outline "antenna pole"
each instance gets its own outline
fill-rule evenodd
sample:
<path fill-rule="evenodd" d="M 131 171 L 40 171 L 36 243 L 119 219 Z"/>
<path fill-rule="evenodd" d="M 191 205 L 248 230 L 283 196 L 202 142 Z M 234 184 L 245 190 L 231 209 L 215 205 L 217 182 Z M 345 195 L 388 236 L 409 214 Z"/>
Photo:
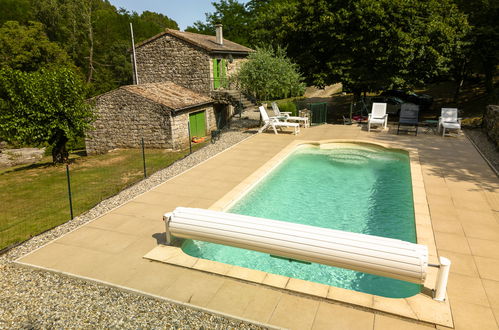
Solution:
<path fill-rule="evenodd" d="M 134 40 L 133 27 L 131 22 L 130 24 L 131 36 L 132 42 L 133 60 L 133 68 L 134 80 L 135 84 L 139 84 L 137 69 L 136 59 L 135 46 Z"/>

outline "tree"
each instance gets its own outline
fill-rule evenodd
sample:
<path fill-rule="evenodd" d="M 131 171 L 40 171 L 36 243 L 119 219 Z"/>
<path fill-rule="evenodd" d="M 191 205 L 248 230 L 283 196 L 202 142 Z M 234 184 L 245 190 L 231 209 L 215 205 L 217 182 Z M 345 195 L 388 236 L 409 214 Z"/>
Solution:
<path fill-rule="evenodd" d="M 44 31 L 41 23 L 37 22 L 31 22 L 26 26 L 21 25 L 16 21 L 6 21 L 0 29 L 0 67 L 7 67 L 18 70 L 27 71 L 35 71 L 41 68 L 45 67 L 61 65 L 68 65 L 70 61 L 65 51 L 58 46 L 58 44 L 50 41 Z"/>
<path fill-rule="evenodd" d="M 457 2 L 460 7 L 468 16 L 469 21 L 472 26 L 471 37 L 472 45 L 469 57 L 479 63 L 481 71 L 485 74 L 485 85 L 488 93 L 493 92 L 493 80 L 499 64 L 499 56 L 498 52 L 499 46 L 499 2 L 490 0 L 458 0 Z"/>
<path fill-rule="evenodd" d="M 469 30 L 466 18 L 450 0 L 439 1 L 397 0 L 305 0 L 292 3 L 280 15 L 281 25 L 262 33 L 268 37 L 275 36 L 278 42 L 287 46 L 288 55 L 299 64 L 309 84 L 321 86 L 338 82 L 343 82 L 345 88 L 358 95 L 362 92 L 375 91 L 389 87 L 410 87 L 423 84 L 443 75 L 447 75 L 451 69 L 454 56 L 462 50 L 461 43 Z M 277 0 L 272 0 L 273 5 L 281 2 Z"/>
<path fill-rule="evenodd" d="M 69 139 L 82 135 L 85 129 L 89 128 L 93 115 L 89 105 L 84 100 L 84 84 L 72 70 L 64 67 L 52 69 L 45 69 L 35 72 L 27 73 L 7 68 L 0 71 L 0 135 L 10 142 L 34 145 L 41 145 L 47 142 L 52 148 L 53 163 L 67 162 L 69 155 L 65 145 Z"/>
<path fill-rule="evenodd" d="M 0 18 L 0 26 L 7 21 L 18 21 L 22 23 L 26 23 L 31 20 L 33 20 L 33 16 L 32 14 L 30 0 L 0 0 L 0 8 L 2 8 Z"/>
<path fill-rule="evenodd" d="M 249 26 L 249 38 L 251 46 L 255 46 L 265 47 L 265 45 L 271 45 L 275 48 L 278 47 L 287 48 L 288 44 L 286 39 L 290 29 L 293 29 L 294 23 L 293 18 L 296 14 L 297 7 L 299 2 L 298 0 L 250 0 L 246 7 L 252 20 L 248 22 Z"/>
<path fill-rule="evenodd" d="M 298 71 L 297 65 L 293 63 L 285 56 L 285 52 L 280 47 L 275 51 L 271 48 L 258 48 L 256 52 L 249 55 L 248 60 L 242 64 L 240 69 L 235 78 L 239 83 L 242 89 L 251 94 L 258 99 L 265 100 L 298 96 L 304 94 L 305 86 L 302 82 L 303 79 Z"/>
<path fill-rule="evenodd" d="M 156 34 L 166 29 L 167 28 L 172 29 L 179 30 L 178 24 L 173 20 L 162 14 L 149 11 L 145 11 L 138 17 L 137 22 L 142 24 L 144 27 L 140 27 L 137 31 L 138 41 L 141 38 L 147 38 Z M 143 31 L 140 30 L 143 29 Z"/>
<path fill-rule="evenodd" d="M 211 35 L 215 34 L 215 24 L 222 24 L 224 29 L 224 37 L 234 42 L 244 45 L 250 45 L 251 41 L 250 34 L 252 26 L 253 14 L 249 12 L 244 4 L 240 3 L 236 0 L 221 0 L 218 2 L 212 2 L 212 4 L 216 10 L 214 13 L 206 13 L 206 23 L 196 21 L 193 26 L 187 27 L 186 31 L 191 32 Z"/>
<path fill-rule="evenodd" d="M 146 11 L 140 15 L 134 12 L 131 13 L 123 9 L 117 9 L 106 0 L 86 0 L 82 1 L 64 0 L 31 0 L 33 15 L 38 21 L 42 22 L 51 41 L 58 43 L 68 54 L 88 82 L 90 95 L 94 95 L 102 93 L 122 85 L 132 83 L 132 68 L 128 51 L 131 45 L 129 22 L 133 23 L 136 42 L 149 38 L 167 28 L 178 28 L 177 23 L 164 15 Z"/>

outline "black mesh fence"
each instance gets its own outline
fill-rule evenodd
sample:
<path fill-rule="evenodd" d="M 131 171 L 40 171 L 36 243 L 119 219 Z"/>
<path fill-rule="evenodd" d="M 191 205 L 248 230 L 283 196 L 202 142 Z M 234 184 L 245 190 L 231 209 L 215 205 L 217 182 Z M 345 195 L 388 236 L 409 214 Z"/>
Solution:
<path fill-rule="evenodd" d="M 0 251 L 4 252 L 15 245 L 65 222 L 89 210 L 103 200 L 116 194 L 125 188 L 132 185 L 196 151 L 211 143 L 209 137 L 201 143 L 193 143 L 188 147 L 178 151 L 151 148 L 119 149 L 113 150 L 104 154 L 87 156 L 84 150 L 76 150 L 71 153 L 69 163 L 53 165 L 51 156 L 46 156 L 34 164 L 29 164 L 0 167 Z"/>

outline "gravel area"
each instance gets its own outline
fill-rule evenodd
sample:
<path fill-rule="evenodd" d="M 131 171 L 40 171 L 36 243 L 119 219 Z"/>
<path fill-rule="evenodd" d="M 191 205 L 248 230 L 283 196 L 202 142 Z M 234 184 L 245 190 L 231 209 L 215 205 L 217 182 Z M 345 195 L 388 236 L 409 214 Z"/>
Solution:
<path fill-rule="evenodd" d="M 261 329 L 262 327 L 249 323 L 213 314 L 176 304 L 63 275 L 16 265 L 12 261 L 122 204 L 157 185 L 226 149 L 250 136 L 251 132 L 240 130 L 225 130 L 219 141 L 201 149 L 189 156 L 156 173 L 112 197 L 103 201 L 91 210 L 80 216 L 43 234 L 37 236 L 11 250 L 0 257 L 0 329 L 25 328 L 189 328 L 228 329 L 232 328 L 245 329 Z"/>
<path fill-rule="evenodd" d="M 474 142 L 474 143 L 493 167 L 494 167 L 497 173 L 499 173 L 499 152 L 496 146 L 487 136 L 481 129 L 467 129 L 463 131 L 467 137 Z"/>

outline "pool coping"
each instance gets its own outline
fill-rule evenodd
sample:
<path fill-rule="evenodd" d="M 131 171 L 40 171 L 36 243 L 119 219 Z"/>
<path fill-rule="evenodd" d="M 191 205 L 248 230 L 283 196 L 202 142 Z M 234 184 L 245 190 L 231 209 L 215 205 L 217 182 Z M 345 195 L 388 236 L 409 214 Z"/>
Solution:
<path fill-rule="evenodd" d="M 388 298 L 289 277 L 222 263 L 190 256 L 184 253 L 179 246 L 173 246 L 159 245 L 146 254 L 143 258 L 196 270 L 280 289 L 321 299 L 353 305 L 363 309 L 379 311 L 415 320 L 450 327 L 454 327 L 448 298 L 443 302 L 433 300 L 431 296 L 436 281 L 437 269 L 432 267 L 428 268 L 426 279 L 421 293 L 407 298 Z M 408 152 L 410 161 L 417 243 L 428 245 L 429 263 L 438 264 L 438 256 L 431 221 L 418 151 L 416 148 L 401 147 L 397 142 L 380 143 L 368 140 L 334 139 L 316 141 L 306 140 L 295 140 L 259 168 L 215 203 L 210 206 L 211 210 L 223 211 L 230 207 L 263 179 L 269 173 L 278 166 L 292 152 L 300 145 L 318 145 L 330 143 L 347 143 L 376 145 L 388 149 L 394 149 Z"/>

